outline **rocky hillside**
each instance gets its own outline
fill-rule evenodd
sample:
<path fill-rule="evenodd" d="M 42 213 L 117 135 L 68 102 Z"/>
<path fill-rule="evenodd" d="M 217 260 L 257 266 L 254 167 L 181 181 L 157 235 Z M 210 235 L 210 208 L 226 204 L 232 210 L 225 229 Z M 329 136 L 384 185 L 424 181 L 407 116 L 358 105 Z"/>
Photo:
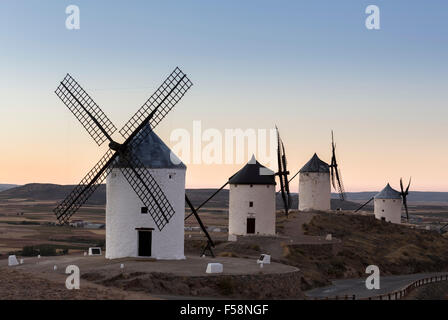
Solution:
<path fill-rule="evenodd" d="M 328 279 L 366 277 L 365 268 L 369 265 L 377 265 L 382 275 L 405 274 L 427 272 L 448 271 L 448 239 L 433 231 L 421 230 L 377 220 L 372 216 L 362 216 L 349 213 L 319 213 L 314 216 L 310 223 L 304 225 L 305 234 L 324 236 L 331 233 L 333 237 L 342 240 L 339 244 L 321 246 L 311 245 L 291 245 L 285 246 L 285 258 L 291 263 L 301 269 L 310 287 L 328 284 Z"/>

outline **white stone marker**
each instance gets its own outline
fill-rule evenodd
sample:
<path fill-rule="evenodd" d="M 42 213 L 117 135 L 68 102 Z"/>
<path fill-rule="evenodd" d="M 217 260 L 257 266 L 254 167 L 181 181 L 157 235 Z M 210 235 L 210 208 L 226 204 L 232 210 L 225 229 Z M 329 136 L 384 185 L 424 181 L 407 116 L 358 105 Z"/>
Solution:
<path fill-rule="evenodd" d="M 270 264 L 271 260 L 271 256 L 266 254 L 261 254 L 258 260 L 257 261 L 258 264 Z"/>
<path fill-rule="evenodd" d="M 328 241 L 332 241 L 332 234 L 327 234 L 325 239 Z"/>
<path fill-rule="evenodd" d="M 222 273 L 223 271 L 223 265 L 220 263 L 208 263 L 206 271 L 206 273 Z"/>
<path fill-rule="evenodd" d="M 20 264 L 23 264 L 24 263 L 24 259 L 20 259 Z"/>
<path fill-rule="evenodd" d="M 53 270 L 56 271 L 57 270 L 57 266 L 55 265 L 54 264 Z"/>
<path fill-rule="evenodd" d="M 15 255 L 10 255 L 8 258 L 8 266 L 14 266 L 19 264 Z"/>

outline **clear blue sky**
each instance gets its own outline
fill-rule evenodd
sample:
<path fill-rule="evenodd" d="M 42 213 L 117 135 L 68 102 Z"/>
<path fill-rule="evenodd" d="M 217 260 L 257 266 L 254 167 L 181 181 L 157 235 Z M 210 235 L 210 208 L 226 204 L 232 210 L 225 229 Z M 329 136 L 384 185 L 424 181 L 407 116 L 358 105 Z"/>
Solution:
<path fill-rule="evenodd" d="M 448 1 L 351 0 L 341 1 L 156 1 L 37 1 L 1 0 L 0 5 L 0 134 L 4 139 L 3 152 L 9 155 L 0 160 L 0 182 L 20 183 L 37 182 L 76 183 L 104 152 L 91 141 L 53 93 L 58 83 L 68 71 L 86 88 L 119 128 L 172 69 L 179 64 L 195 84 L 188 96 L 159 129 L 161 137 L 168 142 L 170 129 L 181 127 L 190 128 L 192 120 L 202 120 L 204 126 L 218 128 L 270 128 L 276 123 L 283 132 L 292 172 L 298 169 L 316 152 L 329 162 L 329 131 L 333 128 L 337 132 L 339 158 L 348 190 L 380 189 L 389 179 L 396 188 L 399 177 L 413 175 L 416 188 L 423 190 L 448 190 L 447 159 L 448 117 L 447 105 Z M 216 167 L 204 168 L 190 165 L 187 183 L 191 186 L 217 186 L 239 167 L 223 166 L 217 174 Z M 365 9 L 368 4 L 378 5 L 381 11 L 381 30 L 371 31 L 364 27 Z M 70 4 L 78 5 L 81 12 L 81 30 L 70 31 L 65 28 L 65 8 Z M 216 173 L 210 180 L 210 172 Z"/>

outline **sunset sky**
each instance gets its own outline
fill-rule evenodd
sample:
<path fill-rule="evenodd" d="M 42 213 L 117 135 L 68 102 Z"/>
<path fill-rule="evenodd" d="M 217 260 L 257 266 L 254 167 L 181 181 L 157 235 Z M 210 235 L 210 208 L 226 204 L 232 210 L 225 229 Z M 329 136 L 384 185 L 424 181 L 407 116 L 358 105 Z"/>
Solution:
<path fill-rule="evenodd" d="M 414 179 L 410 189 L 424 191 L 448 191 L 448 62 L 448 3 L 444 0 L 420 1 L 389 0 L 295 1 L 81 1 L 37 1 L 1 0 L 0 5 L 0 183 L 24 184 L 33 182 L 67 184 L 77 184 L 107 150 L 106 143 L 99 148 L 53 92 L 67 72 L 77 79 L 119 129 L 126 122 L 177 65 L 187 74 L 195 85 L 155 131 L 170 147 L 176 143 L 169 138 L 172 131 L 181 128 L 191 131 L 195 120 L 201 121 L 203 130 L 213 128 L 223 133 L 225 129 L 271 129 L 278 125 L 285 144 L 290 172 L 296 173 L 315 152 L 328 163 L 331 155 L 331 129 L 335 132 L 338 158 L 346 191 L 380 190 L 388 182 L 397 189 L 400 177 Z M 220 187 L 243 164 L 193 164 L 187 162 L 187 188 Z M 367 30 L 365 9 L 370 3 L 380 7 L 381 30 Z M 79 5 L 81 19 L 80 30 L 67 30 L 65 8 L 71 4 Z M 297 191 L 297 179 L 291 189 Z"/>

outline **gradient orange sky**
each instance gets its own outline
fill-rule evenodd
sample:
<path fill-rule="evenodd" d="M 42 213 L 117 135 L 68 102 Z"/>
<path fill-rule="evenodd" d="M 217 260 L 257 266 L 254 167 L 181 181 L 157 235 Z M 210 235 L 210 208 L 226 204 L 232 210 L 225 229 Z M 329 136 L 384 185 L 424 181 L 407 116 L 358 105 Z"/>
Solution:
<path fill-rule="evenodd" d="M 194 120 L 201 120 L 203 129 L 260 128 L 269 129 L 278 126 L 285 144 L 290 171 L 296 173 L 315 152 L 326 162 L 330 162 L 330 131 L 335 131 L 338 159 L 346 191 L 380 190 L 388 182 L 397 189 L 400 177 L 413 179 L 412 190 L 448 191 L 448 151 L 446 147 L 448 135 L 447 23 L 440 12 L 446 12 L 445 3 L 411 4 L 406 12 L 396 2 L 380 4 L 384 16 L 381 31 L 368 31 L 364 26 L 366 2 L 338 5 L 323 0 L 326 6 L 298 4 L 286 1 L 282 7 L 269 2 L 248 2 L 244 4 L 232 1 L 219 4 L 197 3 L 189 7 L 179 2 L 177 10 L 172 11 L 168 4 L 137 2 L 132 9 L 121 4 L 111 5 L 111 13 L 117 20 L 110 25 L 100 5 L 80 0 L 82 23 L 80 31 L 67 31 L 64 26 L 66 4 L 31 4 L 32 10 L 26 10 L 22 1 L 0 3 L 0 41 L 2 45 L 0 56 L 0 134 L 1 138 L 0 183 L 22 184 L 34 182 L 66 184 L 77 184 L 106 151 L 106 145 L 99 148 L 53 92 L 66 73 L 70 72 L 91 95 L 119 129 L 178 64 L 195 85 L 155 131 L 171 147 L 170 132 L 177 128 L 191 129 Z M 219 187 L 243 165 L 187 165 L 187 188 Z M 168 15 L 184 28 L 170 27 L 163 17 Z M 417 25 L 400 23 L 409 19 L 423 22 Z M 297 191 L 298 180 L 294 180 L 292 190 Z M 345 19 L 332 19 L 336 15 Z"/>

